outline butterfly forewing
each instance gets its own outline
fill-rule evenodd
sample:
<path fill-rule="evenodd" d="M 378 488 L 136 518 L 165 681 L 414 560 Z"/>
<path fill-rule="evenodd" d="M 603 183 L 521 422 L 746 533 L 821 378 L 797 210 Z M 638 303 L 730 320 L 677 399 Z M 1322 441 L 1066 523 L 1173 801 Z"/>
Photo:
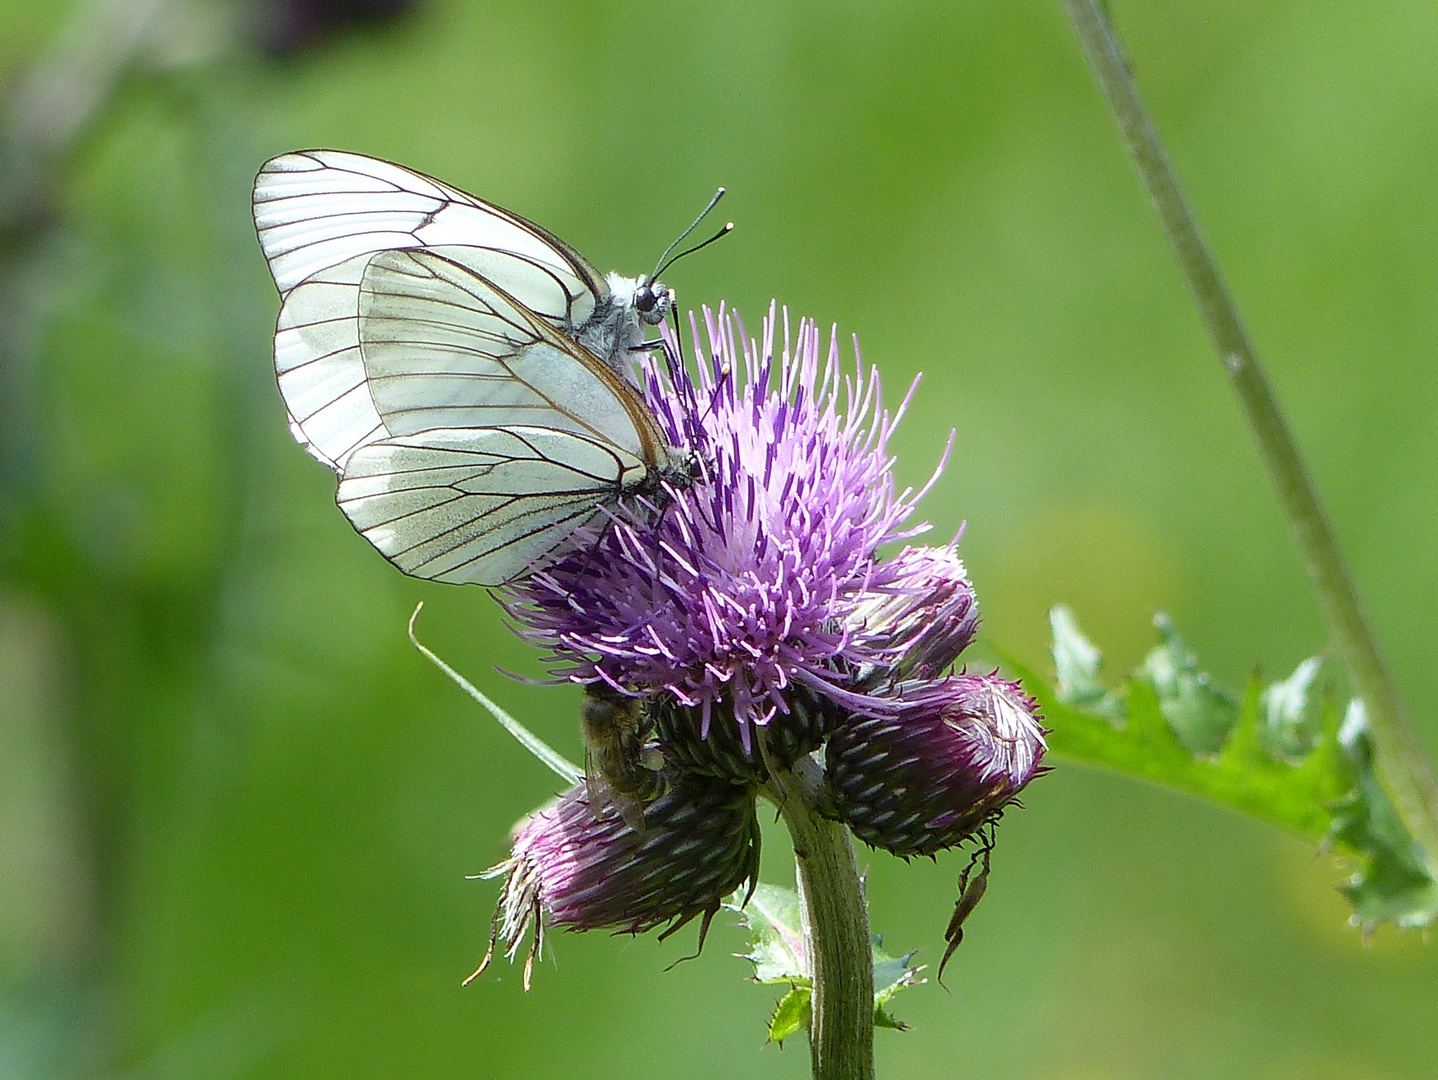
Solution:
<path fill-rule="evenodd" d="M 608 290 L 601 275 L 581 254 L 537 225 L 430 177 L 384 161 L 342 151 L 318 150 L 282 155 L 267 162 L 257 177 L 254 194 L 254 214 L 260 243 L 282 296 L 319 272 L 358 256 L 385 250 L 452 245 L 475 250 L 476 272 L 484 274 L 486 253 L 509 253 L 551 273 L 557 293 L 533 310 L 562 317 L 573 327 L 585 322 Z"/>
<path fill-rule="evenodd" d="M 280 311 L 275 337 L 275 363 L 277 380 L 298 439 L 318 458 L 339 471 L 352 451 L 367 441 L 388 436 L 368 390 L 359 341 L 358 305 L 359 283 L 372 254 L 365 254 L 320 272 L 291 291 Z"/>
<path fill-rule="evenodd" d="M 613 444 L 618 450 L 653 461 L 663 442 L 649 412 L 635 390 L 584 349 L 556 332 L 505 291 L 453 261 L 428 251 L 393 251 L 373 255 L 364 273 L 360 298 L 359 336 L 365 374 L 377 414 L 391 434 L 404 435 L 439 427 L 535 425 L 582 434 Z"/>

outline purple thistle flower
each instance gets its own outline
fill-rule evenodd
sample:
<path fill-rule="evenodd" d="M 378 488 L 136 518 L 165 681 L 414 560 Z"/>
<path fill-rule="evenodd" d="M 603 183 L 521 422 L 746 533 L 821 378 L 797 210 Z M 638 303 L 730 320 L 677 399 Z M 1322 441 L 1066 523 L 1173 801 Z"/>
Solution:
<path fill-rule="evenodd" d="M 573 787 L 516 826 L 511 856 L 480 877 L 505 877 L 492 927 L 489 948 L 470 982 L 488 967 L 498 939 L 504 943 L 504 955 L 512 961 L 526 932 L 534 931 L 522 978 L 528 991 L 534 962 L 541 955 L 546 925 L 579 931 L 604 928 L 635 935 L 669 923 L 661 939 L 702 914 L 699 947 L 724 897 L 757 874 L 760 842 L 753 790 L 721 781 L 685 776 L 646 807 L 642 833 L 628 825 L 605 793 L 597 813 L 592 809 L 587 784 Z"/>
<path fill-rule="evenodd" d="M 865 692 L 859 678 L 897 666 L 923 636 L 926 617 L 943 622 L 942 643 L 926 647 L 916 666 L 946 665 L 972 634 L 972 596 L 953 552 L 906 551 L 888 561 L 876 557 L 879 546 L 914 537 L 929 526 L 907 524 L 923 491 L 896 491 L 887 444 L 908 399 L 893 414 L 884 409 L 877 372 L 858 363 L 845 375 L 835 333 L 821 358 L 821 333 L 806 319 L 792 335 L 785 314 L 779 353 L 775 353 L 777 321 L 772 307 L 758 342 L 746 338 L 734 314 L 705 312 L 708 342 L 697 340 L 702 358 L 697 386 L 675 364 L 645 368 L 646 395 L 672 442 L 695 451 L 700 475 L 691 487 L 666 487 L 663 507 L 618 506 L 605 526 L 530 576 L 506 588 L 503 602 L 525 638 L 547 649 L 557 675 L 582 683 L 602 683 L 623 694 L 666 701 L 697 714 L 699 735 L 706 738 L 717 717 L 736 725 L 742 750 L 751 751 L 753 731 L 791 713 L 792 690 L 798 685 L 843 708 L 885 712 L 892 702 Z M 936 566 L 942 571 L 943 612 L 933 607 Z"/>
<path fill-rule="evenodd" d="M 959 844 L 1011 801 L 1041 769 L 1046 746 L 1035 705 L 1018 684 L 990 675 L 962 674 L 935 681 L 900 683 L 891 692 L 898 709 L 894 716 L 850 716 L 831 733 L 825 752 L 827 810 L 865 842 L 904 857 L 932 854 Z"/>
<path fill-rule="evenodd" d="M 887 444 L 909 400 L 886 412 L 876 371 L 841 367 L 837 335 L 831 334 L 825 351 L 814 323 L 780 324 L 772 306 L 756 342 L 732 313 L 706 313 L 697 382 L 677 362 L 676 342 L 666 334 L 666 363 L 650 360 L 642 367 L 646 398 L 671 444 L 693 452 L 692 482 L 667 483 L 653 499 L 610 503 L 602 526 L 588 527 L 499 595 L 520 636 L 546 649 L 554 675 L 585 685 L 595 701 L 628 702 L 633 743 L 659 762 L 660 794 L 636 790 L 624 814 L 605 783 L 576 786 L 519 828 L 511 856 L 489 873 L 506 877 L 483 970 L 499 941 L 510 960 L 533 927 L 525 986 L 547 925 L 637 933 L 668 923 L 666 934 L 702 913 L 700 941 L 723 896 L 754 875 L 757 863 L 756 790 L 804 755 L 824 748 L 823 808 L 868 842 L 907 857 L 953 847 L 990 823 L 1040 769 L 1045 745 L 1033 704 L 1015 684 L 990 676 L 948 674 L 978 627 L 978 604 L 954 546 L 906 546 L 886 559 L 878 551 L 928 530 L 910 521 L 924 490 L 896 490 Z M 621 781 L 638 766 L 606 743 L 610 772 Z"/>

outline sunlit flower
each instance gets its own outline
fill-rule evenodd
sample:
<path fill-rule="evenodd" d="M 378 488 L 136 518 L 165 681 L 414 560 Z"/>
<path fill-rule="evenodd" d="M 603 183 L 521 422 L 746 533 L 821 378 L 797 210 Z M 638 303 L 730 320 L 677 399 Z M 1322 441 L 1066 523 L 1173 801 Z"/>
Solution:
<path fill-rule="evenodd" d="M 647 395 L 675 444 L 693 448 L 700 478 L 689 488 L 669 487 L 661 513 L 619 511 L 594 540 L 506 590 L 508 609 L 526 637 L 548 650 L 559 674 L 580 683 L 602 682 L 624 694 L 662 698 L 698 713 L 700 734 L 707 736 L 716 716 L 733 725 L 745 750 L 754 730 L 791 714 L 790 690 L 798 685 L 840 706 L 886 708 L 884 700 L 866 698 L 855 675 L 895 665 L 924 630 L 917 619 L 885 617 L 888 606 L 920 610 L 934 592 L 932 568 L 950 556 L 879 557 L 880 547 L 914 537 L 928 528 L 910 521 L 922 491 L 896 490 L 887 444 L 908 399 L 893 413 L 884 410 L 877 371 L 842 367 L 837 333 L 822 350 L 820 333 L 811 321 L 780 329 L 771 310 L 758 343 L 745 338 L 735 316 L 709 314 L 698 385 L 650 366 Z M 973 607 L 961 574 L 946 586 L 966 593 L 960 606 Z"/>
<path fill-rule="evenodd" d="M 886 412 L 875 370 L 843 365 L 836 333 L 824 348 L 815 324 L 803 320 L 795 332 L 770 309 L 758 341 L 745 337 L 737 316 L 706 312 L 705 334 L 696 334 L 699 376 L 692 382 L 666 336 L 666 360 L 643 365 L 645 395 L 673 446 L 692 455 L 693 472 L 644 498 L 619 499 L 603 520 L 499 595 L 519 634 L 545 649 L 555 675 L 584 685 L 620 719 L 620 741 L 590 755 L 613 771 L 613 786 L 578 786 L 535 815 L 517 834 L 511 856 L 491 872 L 505 877 L 493 935 L 512 959 L 529 929 L 535 931 L 524 981 L 548 926 L 638 932 L 703 916 L 705 928 L 724 895 L 755 874 L 758 846 L 754 794 L 806 754 L 825 764 L 821 810 L 846 823 L 859 838 L 905 857 L 935 853 L 977 836 L 992 847 L 992 823 L 1040 768 L 1045 746 L 1034 706 L 1017 685 L 995 677 L 951 673 L 979 623 L 977 601 L 953 542 L 936 548 L 908 544 L 929 527 L 912 519 L 923 491 L 897 490 L 888 442 L 907 404 Z M 635 775 L 649 780 L 652 792 L 625 781 Z M 623 744 L 637 760 L 614 759 Z"/>

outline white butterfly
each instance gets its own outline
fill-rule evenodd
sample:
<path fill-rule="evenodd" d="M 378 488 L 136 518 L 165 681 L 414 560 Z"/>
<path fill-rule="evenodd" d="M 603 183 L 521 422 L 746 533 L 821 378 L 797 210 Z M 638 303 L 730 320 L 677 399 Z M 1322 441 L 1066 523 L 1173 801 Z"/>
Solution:
<path fill-rule="evenodd" d="M 336 502 L 360 532 L 404 572 L 427 579 L 495 585 L 515 579 L 616 498 L 689 482 L 691 453 L 670 445 L 652 411 L 631 381 L 629 353 L 643 342 L 643 325 L 661 322 L 672 303 L 668 289 L 645 278 L 603 277 L 584 257 L 549 232 L 501 208 L 401 166 L 352 153 L 313 149 L 266 161 L 256 180 L 253 207 L 259 240 L 283 301 L 274 342 L 277 378 L 296 440 L 340 475 Z"/>

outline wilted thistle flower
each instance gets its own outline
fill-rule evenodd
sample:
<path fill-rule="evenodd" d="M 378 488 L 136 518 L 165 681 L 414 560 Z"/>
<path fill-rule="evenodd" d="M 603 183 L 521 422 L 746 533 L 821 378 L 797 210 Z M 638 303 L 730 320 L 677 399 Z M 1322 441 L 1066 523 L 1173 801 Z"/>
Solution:
<path fill-rule="evenodd" d="M 1017 684 L 992 675 L 962 674 L 934 681 L 898 683 L 889 692 L 899 708 L 890 716 L 850 716 L 831 733 L 825 754 L 825 809 L 866 842 L 903 857 L 935 854 L 973 835 L 991 814 L 1004 808 L 1039 771 L 1046 746 L 1032 699 Z"/>
<path fill-rule="evenodd" d="M 948 675 L 978 625 L 977 601 L 954 547 L 906 546 L 888 558 L 879 549 L 911 540 L 929 527 L 911 520 L 923 490 L 897 490 L 887 445 L 909 399 L 890 414 L 883 406 L 877 371 L 842 366 L 836 335 L 824 351 L 816 325 L 804 320 L 793 335 L 771 308 L 758 342 L 746 338 L 734 314 L 706 312 L 697 383 L 674 361 L 673 338 L 665 338 L 670 363 L 644 366 L 645 395 L 671 442 L 694 452 L 694 483 L 667 487 L 653 502 L 613 504 L 602 526 L 580 531 L 568 546 L 499 594 L 520 635 L 545 649 L 556 674 L 610 698 L 633 701 L 633 727 L 660 762 L 662 794 L 647 803 L 641 833 L 607 800 L 595 815 L 581 786 L 525 824 L 508 859 L 493 871 L 506 876 L 495 929 L 511 960 L 530 925 L 536 932 L 530 963 L 540 948 L 544 924 L 635 932 L 703 913 L 706 924 L 723 897 L 754 871 L 753 792 L 801 757 L 827 745 L 826 812 L 847 822 L 860 838 L 907 856 L 953 847 L 991 820 L 1037 771 L 1044 743 L 1031 703 L 1014 684 L 989 676 Z"/>

